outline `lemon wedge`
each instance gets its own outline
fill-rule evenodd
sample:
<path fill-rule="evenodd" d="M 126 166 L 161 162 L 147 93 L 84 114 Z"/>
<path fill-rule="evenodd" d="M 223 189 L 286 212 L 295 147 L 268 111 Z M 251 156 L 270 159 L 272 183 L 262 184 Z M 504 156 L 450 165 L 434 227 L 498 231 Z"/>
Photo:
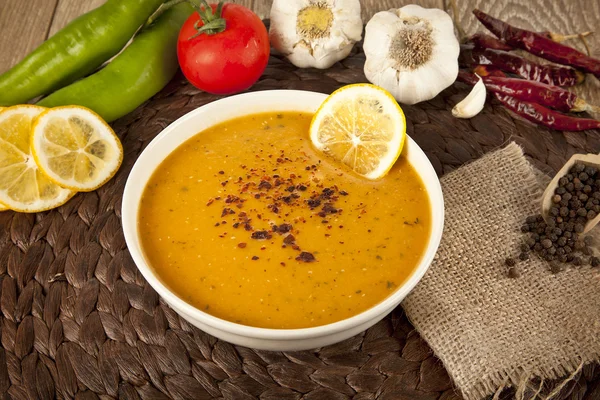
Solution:
<path fill-rule="evenodd" d="M 16 211 L 27 212 L 38 212 L 50 209 L 63 204 L 74 195 L 72 191 L 61 187 L 52 182 L 37 166 L 32 155 L 30 147 L 30 138 L 32 123 L 35 118 L 47 109 L 32 105 L 20 105 L 6 108 L 0 112 L 0 204 Z"/>
<path fill-rule="evenodd" d="M 310 137 L 314 147 L 348 166 L 360 175 L 373 180 L 378 179 L 386 175 L 400 155 L 406 138 L 406 123 L 403 111 L 390 93 L 376 86 L 368 84 L 354 84 L 340 88 L 327 97 L 315 114 L 310 125 Z"/>
<path fill-rule="evenodd" d="M 78 106 L 64 106 L 46 110 L 35 120 L 32 130 L 31 145 L 36 163 L 56 184 L 69 189 L 79 191 L 92 191 L 103 185 L 114 176 L 121 164 L 123 157 L 123 150 L 120 141 L 108 124 L 98 115 L 89 109 Z"/>

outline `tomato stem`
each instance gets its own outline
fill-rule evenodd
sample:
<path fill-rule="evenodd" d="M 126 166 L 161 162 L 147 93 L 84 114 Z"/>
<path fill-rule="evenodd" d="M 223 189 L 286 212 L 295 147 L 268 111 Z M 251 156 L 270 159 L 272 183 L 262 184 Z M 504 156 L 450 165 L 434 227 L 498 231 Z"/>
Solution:
<path fill-rule="evenodd" d="M 219 33 L 224 31 L 226 27 L 226 21 L 222 17 L 222 11 L 224 3 L 225 2 L 220 0 L 214 13 L 213 13 L 212 9 L 206 0 L 200 0 L 200 4 L 193 4 L 197 10 L 204 25 L 199 27 L 196 23 L 194 27 L 198 30 L 196 34 L 188 39 L 192 39 L 204 33 L 211 35 Z M 192 3 L 196 3 L 193 0 Z"/>
<path fill-rule="evenodd" d="M 206 0 L 171 0 L 164 3 L 148 20 L 143 27 L 144 28 L 150 25 L 162 14 L 171 7 L 183 2 L 188 2 L 199 14 L 200 18 L 194 26 L 197 31 L 197 33 L 188 39 L 192 39 L 204 33 L 208 35 L 219 33 L 224 31 L 226 27 L 226 21 L 222 17 L 222 10 L 225 2 L 220 0 L 214 13 Z M 199 26 L 200 19 L 202 21 L 203 25 Z"/>

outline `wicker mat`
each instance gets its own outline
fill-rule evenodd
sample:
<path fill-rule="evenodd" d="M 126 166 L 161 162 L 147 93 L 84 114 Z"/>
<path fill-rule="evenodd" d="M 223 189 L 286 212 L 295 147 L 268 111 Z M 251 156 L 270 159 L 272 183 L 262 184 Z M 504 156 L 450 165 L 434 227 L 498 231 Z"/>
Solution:
<path fill-rule="evenodd" d="M 140 152 L 163 128 L 182 115 L 219 97 L 194 90 L 180 75 L 168 87 L 142 107 L 113 125 L 125 148 L 124 164 L 115 178 L 96 192 L 78 195 L 58 210 L 32 215 L 0 212 L 0 336 L 0 399 L 102 398 L 149 399 L 203 399 L 208 398 L 281 400 L 290 399 L 459 399 L 444 369 L 399 309 L 364 333 L 336 345 L 310 352 L 278 353 L 252 350 L 219 341 L 186 323 L 167 307 L 141 276 L 128 254 L 120 224 L 121 195 L 130 170 Z M 597 152 L 600 147 L 600 132 L 570 133 L 553 132 L 516 120 L 499 106 L 489 106 L 472 120 L 456 120 L 449 110 L 468 90 L 459 84 L 428 103 L 405 107 L 409 133 L 425 151 L 440 176 L 512 139 L 521 145 L 535 166 L 546 171 L 556 170 L 575 152 Z M 328 70 L 298 69 L 274 56 L 261 79 L 251 90 L 298 89 L 328 93 L 345 84 L 365 81 L 362 70 L 364 55 L 357 49 L 348 59 Z M 587 366 L 561 392 L 560 399 L 600 399 L 600 366 Z M 507 392 L 500 398 L 512 398 L 514 394 Z"/>

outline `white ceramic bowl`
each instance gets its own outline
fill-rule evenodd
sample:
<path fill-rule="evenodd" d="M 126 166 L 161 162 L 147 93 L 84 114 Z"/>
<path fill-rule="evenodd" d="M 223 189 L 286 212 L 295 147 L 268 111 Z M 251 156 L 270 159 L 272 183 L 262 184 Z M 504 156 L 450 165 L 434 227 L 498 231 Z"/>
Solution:
<path fill-rule="evenodd" d="M 297 329 L 269 329 L 246 326 L 223 320 L 203 312 L 184 301 L 164 285 L 149 265 L 141 248 L 137 222 L 140 199 L 147 182 L 158 165 L 174 150 L 192 136 L 214 125 L 232 118 L 254 113 L 274 111 L 295 111 L 314 112 L 327 96 L 323 94 L 305 91 L 275 90 L 248 93 L 224 98 L 201 107 L 187 114 L 168 126 L 150 143 L 137 160 L 127 180 L 122 203 L 122 220 L 125 237 L 129 250 L 139 270 L 149 283 L 172 308 L 188 321 L 202 330 L 225 341 L 253 348 L 278 351 L 288 351 L 312 349 L 342 341 L 365 330 L 379 321 L 396 307 L 414 287 L 426 272 L 437 250 L 442 234 L 444 219 L 444 205 L 440 183 L 432 166 L 424 153 L 410 137 L 405 144 L 408 160 L 418 171 L 426 187 L 431 202 L 432 230 L 424 256 L 409 279 L 386 299 L 367 310 L 353 317 L 337 322 L 313 328 Z"/>

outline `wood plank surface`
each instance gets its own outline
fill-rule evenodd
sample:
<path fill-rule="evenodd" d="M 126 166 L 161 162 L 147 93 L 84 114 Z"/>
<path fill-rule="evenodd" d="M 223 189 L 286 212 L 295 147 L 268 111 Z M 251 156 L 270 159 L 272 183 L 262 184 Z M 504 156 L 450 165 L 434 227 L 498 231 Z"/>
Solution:
<path fill-rule="evenodd" d="M 65 26 L 72 20 L 77 17 L 93 9 L 98 7 L 106 2 L 106 0 L 88 0 L 84 1 L 78 0 L 58 0 L 54 17 L 50 27 L 48 37 L 50 37 Z"/>
<path fill-rule="evenodd" d="M 476 7 L 520 27 L 542 31 L 548 30 L 560 33 L 574 33 L 597 29 L 600 22 L 600 0 L 562 0 L 558 1 L 546 0 L 456 0 L 460 24 L 468 34 L 485 30 L 470 12 Z M 0 0 L 0 74 L 15 64 L 44 40 L 59 30 L 76 17 L 102 4 L 106 0 Z M 414 3 L 427 7 L 435 7 L 444 9 L 451 13 L 450 0 L 361 0 L 363 19 L 366 23 L 373 14 L 379 11 Z M 575 91 L 592 103 L 600 104 L 600 82 L 589 74 L 586 83 Z M 272 0 L 234 0 L 234 2 L 251 8 L 262 18 L 267 18 L 271 8 Z M 600 58 L 600 31 L 599 34 L 588 37 L 588 43 L 593 55 Z M 572 39 L 568 44 L 585 51 L 581 42 Z"/>
<path fill-rule="evenodd" d="M 30 52 L 38 46 L 46 39 L 54 14 L 58 0 L 35 0 L 31 1 L 15 0 L 0 0 L 0 74 L 18 62 Z"/>

